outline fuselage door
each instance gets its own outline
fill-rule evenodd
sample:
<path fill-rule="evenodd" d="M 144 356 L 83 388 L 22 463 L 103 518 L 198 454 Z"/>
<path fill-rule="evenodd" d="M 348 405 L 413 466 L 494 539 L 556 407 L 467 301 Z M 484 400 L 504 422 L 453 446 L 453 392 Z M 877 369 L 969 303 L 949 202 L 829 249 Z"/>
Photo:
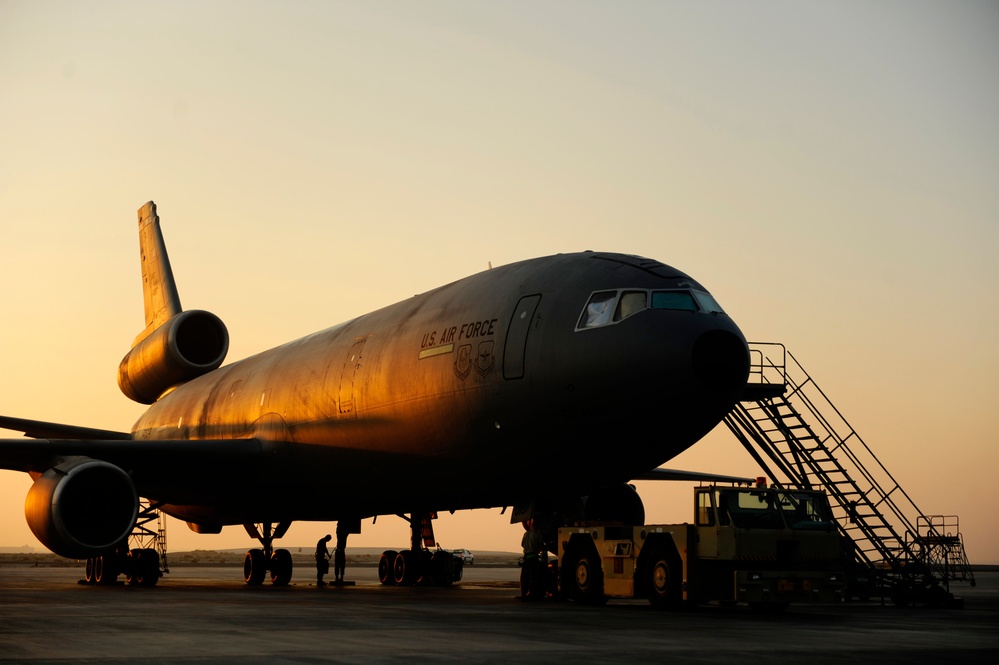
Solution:
<path fill-rule="evenodd" d="M 347 355 L 342 371 L 339 389 L 339 412 L 350 417 L 356 417 L 354 402 L 355 390 L 355 381 L 357 373 L 361 366 L 361 359 L 363 348 L 367 338 L 362 338 L 355 341 Z"/>
<path fill-rule="evenodd" d="M 525 361 L 528 336 L 532 326 L 538 304 L 541 298 L 540 293 L 521 298 L 515 309 L 508 328 L 503 357 L 503 373 L 505 379 L 519 379 L 524 377 L 525 371 Z"/>

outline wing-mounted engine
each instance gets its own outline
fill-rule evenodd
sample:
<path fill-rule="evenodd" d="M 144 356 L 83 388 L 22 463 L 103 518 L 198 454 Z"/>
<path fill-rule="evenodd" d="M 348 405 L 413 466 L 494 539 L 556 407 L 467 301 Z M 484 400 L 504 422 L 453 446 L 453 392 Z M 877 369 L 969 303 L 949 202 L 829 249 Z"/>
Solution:
<path fill-rule="evenodd" d="M 129 537 L 137 520 L 138 508 L 138 496 L 130 477 L 122 469 L 109 463 L 84 457 L 77 457 L 50 469 L 36 479 L 28 493 L 25 504 L 25 514 L 28 525 L 41 543 L 58 555 L 71 558 L 89 558 L 113 548 Z"/>
<path fill-rule="evenodd" d="M 133 348 L 120 362 L 118 380 L 122 392 L 132 400 L 145 404 L 151 404 L 170 388 L 213 370 L 221 365 L 228 350 L 228 332 L 220 318 L 206 311 L 197 310 L 184 311 L 181 306 L 154 203 L 150 200 L 138 210 L 140 247 L 146 327 L 133 343 Z"/>
<path fill-rule="evenodd" d="M 227 354 L 229 340 L 226 326 L 215 314 L 201 310 L 189 310 L 177 314 L 136 345 L 121 361 L 118 374 L 119 387 L 126 396 L 139 403 L 152 404 L 167 390 L 173 386 L 190 380 L 219 367 Z"/>

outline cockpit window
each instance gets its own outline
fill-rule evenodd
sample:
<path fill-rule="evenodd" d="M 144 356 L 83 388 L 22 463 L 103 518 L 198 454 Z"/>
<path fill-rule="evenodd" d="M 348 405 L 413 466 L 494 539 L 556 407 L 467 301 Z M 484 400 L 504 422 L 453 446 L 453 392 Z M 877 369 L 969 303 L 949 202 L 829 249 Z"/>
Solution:
<path fill-rule="evenodd" d="M 664 309 L 686 311 L 698 311 L 698 306 L 689 290 L 674 290 L 670 291 L 652 291 L 652 309 Z"/>
<path fill-rule="evenodd" d="M 644 291 L 625 291 L 621 296 L 620 300 L 613 319 L 616 322 L 624 319 L 647 308 L 648 293 Z"/>
<path fill-rule="evenodd" d="M 600 326 L 610 323 L 614 307 L 617 297 L 617 291 L 605 291 L 603 292 L 597 292 L 592 295 L 584 310 L 583 314 L 578 324 L 577 328 L 588 328 Z"/>
<path fill-rule="evenodd" d="M 591 295 L 576 326 L 576 330 L 590 329 L 617 323 L 647 309 L 682 311 L 712 313 L 722 313 L 723 311 L 713 297 L 705 292 L 686 289 L 654 290 L 622 289 L 595 292 Z"/>
<path fill-rule="evenodd" d="M 723 311 L 715 299 L 708 293 L 701 291 L 692 291 L 695 297 L 702 310 L 712 313 L 722 313 Z"/>

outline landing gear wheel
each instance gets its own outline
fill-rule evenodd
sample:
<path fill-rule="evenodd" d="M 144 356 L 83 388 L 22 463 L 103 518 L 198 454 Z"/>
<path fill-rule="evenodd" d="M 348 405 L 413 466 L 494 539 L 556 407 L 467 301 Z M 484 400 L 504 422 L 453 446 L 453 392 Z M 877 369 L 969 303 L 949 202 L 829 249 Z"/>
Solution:
<path fill-rule="evenodd" d="M 245 554 L 243 569 L 245 582 L 249 585 L 257 586 L 263 583 L 267 570 L 267 562 L 262 549 L 251 549 Z"/>
<path fill-rule="evenodd" d="M 651 558 L 648 576 L 648 598 L 651 605 L 657 609 L 674 609 L 678 608 L 682 600 L 678 571 L 675 570 L 675 564 L 665 548 L 660 547 L 655 550 Z"/>
<path fill-rule="evenodd" d="M 405 586 L 412 585 L 419 576 L 417 570 L 419 563 L 417 557 L 412 550 L 403 550 L 398 553 L 393 564 L 393 578 L 396 585 Z"/>
<path fill-rule="evenodd" d="M 393 570 L 395 559 L 398 553 L 392 550 L 388 550 L 383 552 L 379 560 L 378 567 L 378 577 L 381 584 L 386 585 L 395 585 Z"/>
<path fill-rule="evenodd" d="M 95 562 L 94 578 L 97 585 L 112 585 L 116 583 L 119 572 L 115 553 L 110 553 L 97 556 Z"/>
<path fill-rule="evenodd" d="M 95 584 L 96 582 L 95 574 L 96 564 L 96 559 L 92 557 L 86 560 L 85 575 L 84 580 L 86 584 Z"/>
<path fill-rule="evenodd" d="M 143 583 L 147 578 L 151 577 L 151 573 L 146 571 L 144 567 L 149 566 L 149 551 L 156 556 L 156 574 L 158 578 L 158 555 L 152 550 L 140 549 L 136 548 L 128 551 L 125 560 L 124 571 L 126 583 L 131 586 L 150 586 L 148 582 Z"/>
<path fill-rule="evenodd" d="M 157 551 L 153 549 L 139 549 L 138 556 L 137 567 L 133 573 L 136 585 L 147 587 L 155 586 L 158 582 L 160 576 L 159 563 L 159 555 Z"/>
<path fill-rule="evenodd" d="M 414 583 L 418 585 L 428 586 L 436 584 L 432 569 L 433 553 L 428 550 L 422 550 L 413 553 L 414 569 Z"/>
<path fill-rule="evenodd" d="M 284 586 L 288 585 L 292 576 L 293 566 L 291 553 L 285 549 L 278 549 L 273 552 L 270 563 L 270 578 L 272 583 L 276 586 Z"/>
<path fill-rule="evenodd" d="M 437 551 L 432 554 L 430 562 L 430 573 L 434 584 L 438 586 L 451 586 L 455 581 L 455 576 L 456 570 L 460 578 L 460 560 L 453 557 L 450 553 L 443 551 Z"/>

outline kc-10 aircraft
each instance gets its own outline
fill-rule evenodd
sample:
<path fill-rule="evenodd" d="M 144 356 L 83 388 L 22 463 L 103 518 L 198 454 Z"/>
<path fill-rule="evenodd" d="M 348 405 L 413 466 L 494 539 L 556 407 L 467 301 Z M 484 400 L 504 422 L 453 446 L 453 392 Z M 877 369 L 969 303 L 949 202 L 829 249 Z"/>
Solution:
<path fill-rule="evenodd" d="M 155 584 L 156 554 L 123 550 L 136 523 L 140 497 L 201 533 L 218 533 L 224 525 L 243 525 L 263 546 L 246 553 L 246 582 L 287 584 L 293 571 L 289 552 L 271 547 L 293 521 L 338 521 L 356 534 L 363 518 L 397 514 L 411 521 L 412 543 L 400 552 L 385 552 L 378 572 L 385 582 L 410 583 L 439 569 L 422 545 L 437 511 L 514 506 L 514 520 L 532 519 L 549 526 L 576 513 L 641 523 L 645 512 L 629 481 L 649 474 L 700 439 L 726 415 L 746 386 L 750 358 L 744 335 L 703 286 L 681 271 L 645 257 L 588 251 L 537 258 L 490 269 L 223 367 L 229 340 L 224 322 L 207 311 L 182 309 L 153 201 L 138 212 L 146 326 L 120 364 L 118 382 L 126 397 L 150 406 L 128 433 L 0 416 L 0 426 L 31 438 L 0 439 L 0 468 L 26 471 L 35 479 L 25 502 L 26 521 L 37 538 L 55 554 L 88 560 L 88 577 L 114 579 L 125 566 L 140 583 Z"/>

